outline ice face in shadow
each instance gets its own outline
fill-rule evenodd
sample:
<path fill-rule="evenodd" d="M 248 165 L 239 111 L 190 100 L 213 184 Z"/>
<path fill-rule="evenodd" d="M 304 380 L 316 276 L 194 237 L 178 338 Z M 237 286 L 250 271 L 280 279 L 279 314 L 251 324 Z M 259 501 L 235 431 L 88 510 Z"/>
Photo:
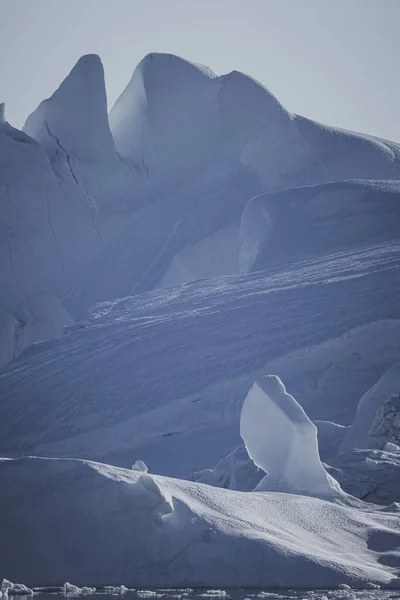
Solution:
<path fill-rule="evenodd" d="M 397 443 L 400 438 L 400 417 L 397 412 L 396 404 L 399 404 L 400 380 L 400 362 L 396 362 L 384 374 L 361 398 L 359 402 L 356 415 L 352 424 L 349 428 L 340 447 L 340 453 L 346 453 L 356 448 L 361 449 L 376 448 L 382 450 L 386 442 Z"/>
<path fill-rule="evenodd" d="M 280 379 L 274 375 L 268 375 L 256 381 L 247 395 L 242 408 L 240 423 L 240 433 L 249 455 L 257 466 L 264 470 L 267 474 L 256 487 L 257 492 L 265 490 L 294 493 L 326 498 L 334 498 L 343 494 L 339 485 L 325 470 L 320 460 L 318 451 L 317 428 L 309 419 L 302 408 L 286 390 Z"/>

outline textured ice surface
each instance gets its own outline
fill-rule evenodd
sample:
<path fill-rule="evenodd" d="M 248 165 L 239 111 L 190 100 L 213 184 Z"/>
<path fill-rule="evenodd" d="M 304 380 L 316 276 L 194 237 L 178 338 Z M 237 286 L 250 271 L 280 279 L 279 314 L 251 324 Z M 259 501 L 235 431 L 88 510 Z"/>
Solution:
<path fill-rule="evenodd" d="M 0 478 L 8 493 L 0 498 L 0 526 L 4 539 L 24 539 L 24 543 L 0 545 L 0 563 L 8 577 L 35 585 L 54 585 L 61 581 L 88 582 L 92 585 L 124 581 L 126 586 L 147 589 L 147 582 L 151 580 L 153 586 L 205 586 L 209 589 L 232 587 L 307 587 L 312 583 L 316 587 L 337 587 L 340 583 L 362 587 L 368 582 L 395 586 L 398 581 L 398 548 L 400 541 L 400 513 L 394 509 L 381 509 L 359 502 L 334 502 L 292 494 L 237 492 L 170 478 L 145 474 L 87 461 L 26 458 L 0 461 Z M 68 521 L 68 537 L 64 534 Z"/>

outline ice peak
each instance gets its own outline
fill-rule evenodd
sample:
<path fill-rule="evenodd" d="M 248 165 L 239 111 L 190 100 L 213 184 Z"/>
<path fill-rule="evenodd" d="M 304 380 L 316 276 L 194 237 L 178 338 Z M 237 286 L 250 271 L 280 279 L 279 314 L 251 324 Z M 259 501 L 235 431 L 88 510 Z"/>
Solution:
<path fill-rule="evenodd" d="M 95 54 L 88 54 L 82 56 L 76 63 L 68 75 L 63 81 L 57 90 L 54 92 L 53 97 L 65 88 L 75 85 L 75 80 L 79 78 L 85 86 L 93 92 L 96 91 L 92 88 L 96 87 L 99 92 L 105 92 L 104 74 L 104 70 L 102 62 L 99 56 Z"/>
<path fill-rule="evenodd" d="M 217 86 L 214 86 L 215 74 L 208 68 L 192 63 L 174 55 L 153 53 L 147 55 L 137 66 L 130 81 L 110 112 L 110 124 L 118 152 L 123 156 L 134 161 L 139 165 L 145 165 L 149 177 L 172 177 L 177 171 L 182 172 L 189 163 L 192 167 L 209 154 L 209 148 L 215 142 L 207 140 L 211 133 L 215 134 L 218 125 L 211 122 L 217 111 L 216 104 L 216 94 Z"/>
<path fill-rule="evenodd" d="M 81 57 L 64 80 L 50 98 L 42 102 L 38 107 L 28 118 L 24 127 L 24 131 L 41 143 L 49 152 L 59 152 L 61 147 L 66 153 L 70 154 L 83 161 L 90 162 L 96 162 L 116 159 L 115 147 L 109 127 L 103 65 L 99 57 L 93 53 Z"/>
<path fill-rule="evenodd" d="M 96 54 L 87 54 L 81 56 L 73 68 L 72 71 L 78 68 L 99 68 L 103 69 L 102 62 L 100 56 Z"/>
<path fill-rule="evenodd" d="M 6 119 L 5 118 L 5 103 L 0 103 L 0 124 L 5 123 Z"/>
<path fill-rule="evenodd" d="M 166 71 L 171 75 L 173 75 L 181 70 L 196 72 L 201 75 L 211 79 L 217 77 L 217 76 L 211 69 L 204 65 L 195 63 L 173 54 L 165 53 L 158 53 L 154 52 L 146 55 L 140 62 L 134 72 L 140 72 L 144 75 L 153 73 L 158 75 L 161 71 L 165 72 Z"/>

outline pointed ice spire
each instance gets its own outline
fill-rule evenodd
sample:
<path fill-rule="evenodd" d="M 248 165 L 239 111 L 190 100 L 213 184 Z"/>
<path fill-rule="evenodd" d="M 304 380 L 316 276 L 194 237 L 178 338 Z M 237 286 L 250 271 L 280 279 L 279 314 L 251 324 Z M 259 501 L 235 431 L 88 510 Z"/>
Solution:
<path fill-rule="evenodd" d="M 257 486 L 256 491 L 274 491 L 328 498 L 333 498 L 343 494 L 339 485 L 326 471 L 319 457 L 316 426 L 311 422 L 302 408 L 292 396 L 288 394 L 281 380 L 276 375 L 268 375 L 257 380 L 249 391 L 242 408 L 240 420 L 240 433 L 249 454 L 255 464 L 268 473 Z"/>
<path fill-rule="evenodd" d="M 116 153 L 108 122 L 107 105 L 103 66 L 100 59 L 97 55 L 82 56 L 69 74 L 50 98 L 42 102 L 38 107 L 28 118 L 24 126 L 23 130 L 38 141 L 49 151 L 64 152 L 86 162 L 101 162 L 105 160 L 116 159 Z"/>

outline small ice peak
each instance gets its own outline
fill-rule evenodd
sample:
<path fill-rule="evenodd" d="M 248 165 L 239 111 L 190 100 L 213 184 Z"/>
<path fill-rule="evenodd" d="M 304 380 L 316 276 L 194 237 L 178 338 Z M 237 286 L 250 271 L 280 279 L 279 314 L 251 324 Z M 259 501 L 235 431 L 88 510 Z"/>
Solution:
<path fill-rule="evenodd" d="M 148 468 L 146 464 L 141 460 L 137 460 L 132 466 L 132 470 L 144 473 L 146 473 L 148 472 Z"/>
<path fill-rule="evenodd" d="M 5 123 L 6 122 L 5 115 L 5 103 L 0 103 L 0 125 Z"/>

